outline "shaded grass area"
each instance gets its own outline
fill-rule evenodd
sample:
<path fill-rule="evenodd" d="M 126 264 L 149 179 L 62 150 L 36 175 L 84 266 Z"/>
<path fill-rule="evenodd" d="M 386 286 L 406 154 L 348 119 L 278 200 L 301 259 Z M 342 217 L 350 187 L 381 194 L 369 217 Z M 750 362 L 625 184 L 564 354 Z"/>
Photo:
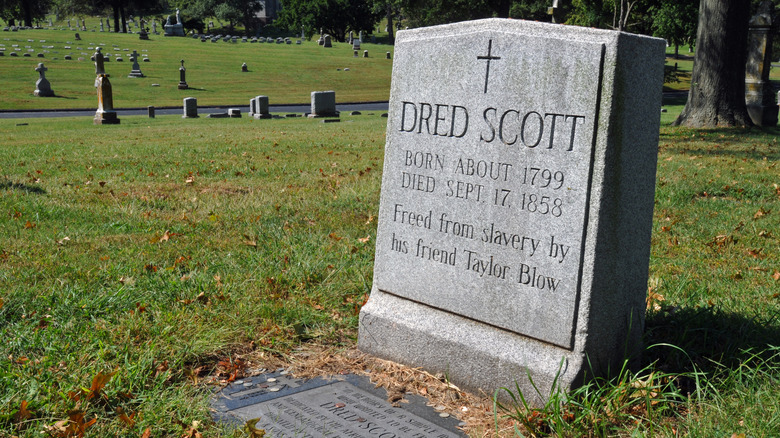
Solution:
<path fill-rule="evenodd" d="M 123 118 L 122 125 L 93 127 L 90 118 L 29 121 L 27 127 L 0 120 L 0 261 L 0 430 L 20 436 L 37 436 L 79 408 L 92 436 L 139 435 L 149 426 L 158 436 L 180 436 L 199 421 L 198 430 L 208 436 L 231 435 L 209 421 L 206 379 L 228 379 L 247 352 L 259 357 L 284 357 L 300 344 L 354 345 L 358 310 L 370 290 L 386 118 L 375 115 L 346 117 L 337 125 L 305 120 L 200 119 L 183 121 L 177 116 Z M 780 195 L 778 129 L 692 130 L 667 126 L 683 103 L 670 101 L 660 136 L 646 335 L 647 348 L 639 370 L 626 367 L 609 380 L 598 380 L 543 410 L 507 409 L 529 433 L 568 436 L 732 436 L 778 436 L 780 404 Z M 115 373 L 102 387 L 93 379 Z M 121 414 L 134 415 L 132 425 Z"/>
<path fill-rule="evenodd" d="M 524 408 L 523 396 L 511 388 L 507 389 L 517 402 L 502 409 L 525 427 L 523 433 L 538 436 L 743 436 L 777 436 L 780 432 L 780 292 L 780 213 L 779 128 L 695 130 L 662 126 L 660 138 L 645 339 L 647 347 L 638 369 L 626 366 L 609 379 L 598 379 L 568 395 L 554 395 L 550 403 L 540 409 Z"/>
<path fill-rule="evenodd" d="M 180 117 L 125 118 L 120 126 L 92 127 L 88 119 L 32 121 L 24 128 L 0 121 L 4 139 L 0 161 L 2 178 L 0 272 L 0 335 L 4 339 L 1 356 L 0 428 L 33 437 L 77 407 L 97 419 L 94 435 L 139 434 L 148 426 L 159 436 L 173 436 L 183 429 L 171 419 L 188 423 L 209 419 L 204 389 L 187 384 L 206 374 L 220 374 L 220 361 L 229 363 L 234 354 L 249 352 L 283 355 L 300 342 L 311 340 L 335 345 L 354 341 L 357 311 L 369 291 L 385 120 L 376 114 L 331 125 L 303 120 L 237 120 L 233 123 L 204 119 L 182 124 Z M 101 395 L 87 404 L 67 394 L 89 387 L 94 375 L 117 371 Z M 114 410 L 118 407 L 143 416 L 130 430 Z M 16 423 L 12 417 L 26 400 L 31 417 Z"/>
<path fill-rule="evenodd" d="M 184 97 L 197 97 L 199 105 L 229 105 L 242 104 L 257 95 L 268 95 L 271 104 L 310 102 L 311 91 L 335 90 L 338 102 L 381 101 L 388 100 L 392 60 L 385 59 L 385 52 L 393 52 L 392 46 L 364 43 L 362 49 L 369 51 L 370 58 L 354 57 L 350 44 L 335 42 L 332 48 L 323 48 L 314 41 L 304 41 L 300 44 L 202 42 L 188 37 L 166 37 L 151 34 L 148 41 L 139 40 L 138 35 L 94 32 L 81 32 L 82 41 L 75 41 L 73 30 L 27 30 L 16 32 L 1 32 L 0 39 L 6 53 L 0 60 L 3 73 L 0 77 L 0 109 L 31 109 L 94 108 L 98 104 L 94 85 L 95 67 L 90 58 L 100 43 L 103 54 L 112 54 L 112 61 L 104 64 L 113 88 L 114 106 L 120 108 L 155 106 L 180 106 Z M 38 74 L 34 69 L 40 61 L 49 69 L 46 75 L 57 97 L 41 98 L 33 95 Z M 145 78 L 128 78 L 133 66 L 129 58 L 133 50 L 148 57 L 151 62 L 139 62 Z M 180 62 L 184 58 L 189 90 L 178 90 Z M 11 57 L 12 45 L 18 45 L 20 57 Z M 241 72 L 241 63 L 247 63 L 249 72 Z M 71 53 L 73 60 L 65 60 L 64 55 Z M 32 57 L 21 57 L 33 49 Z M 116 56 L 121 56 L 125 61 L 117 63 Z M 44 54 L 45 58 L 36 58 L 38 53 Z"/>

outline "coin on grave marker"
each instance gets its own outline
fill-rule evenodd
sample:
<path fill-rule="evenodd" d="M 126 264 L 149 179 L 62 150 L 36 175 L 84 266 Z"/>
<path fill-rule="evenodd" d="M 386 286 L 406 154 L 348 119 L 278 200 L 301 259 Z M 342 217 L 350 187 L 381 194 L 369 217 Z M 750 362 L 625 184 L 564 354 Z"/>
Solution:
<path fill-rule="evenodd" d="M 275 386 L 268 389 L 270 390 L 268 391 L 273 392 L 278 392 L 281 388 L 282 387 Z"/>
<path fill-rule="evenodd" d="M 275 382 L 278 380 L 275 378 L 269 378 L 268 377 L 267 382 Z"/>

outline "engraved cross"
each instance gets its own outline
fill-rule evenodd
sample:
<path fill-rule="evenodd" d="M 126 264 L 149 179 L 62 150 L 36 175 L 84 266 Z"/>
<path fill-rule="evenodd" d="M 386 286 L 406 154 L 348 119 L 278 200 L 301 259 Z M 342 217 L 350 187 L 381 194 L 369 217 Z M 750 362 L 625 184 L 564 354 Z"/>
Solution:
<path fill-rule="evenodd" d="M 487 55 L 481 56 L 477 56 L 477 60 L 487 60 L 485 79 L 484 92 L 482 93 L 487 93 L 488 83 L 489 78 L 490 64 L 491 60 L 497 60 L 502 58 L 492 55 L 492 38 L 489 41 L 488 51 Z"/>

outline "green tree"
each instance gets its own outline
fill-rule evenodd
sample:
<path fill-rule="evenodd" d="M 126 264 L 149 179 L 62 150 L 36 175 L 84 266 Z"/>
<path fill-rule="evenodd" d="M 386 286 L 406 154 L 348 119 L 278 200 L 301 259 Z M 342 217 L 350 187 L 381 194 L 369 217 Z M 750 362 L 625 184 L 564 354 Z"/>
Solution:
<path fill-rule="evenodd" d="M 374 8 L 374 3 L 370 0 L 287 0 L 275 24 L 285 27 L 297 33 L 303 26 L 309 36 L 321 29 L 325 33 L 329 34 L 339 41 L 344 41 L 347 32 L 351 30 L 356 32 L 365 31 L 370 33 L 383 14 Z"/>
<path fill-rule="evenodd" d="M 12 25 L 18 20 L 25 26 L 33 27 L 35 20 L 42 20 L 50 6 L 50 0 L 0 0 L 0 18 Z"/>
<path fill-rule="evenodd" d="M 692 45 L 695 40 L 698 17 L 698 0 L 662 0 L 661 4 L 657 7 L 653 8 L 653 35 L 666 39 L 675 49 L 675 58 L 678 54 L 679 46 L 685 44 Z"/>

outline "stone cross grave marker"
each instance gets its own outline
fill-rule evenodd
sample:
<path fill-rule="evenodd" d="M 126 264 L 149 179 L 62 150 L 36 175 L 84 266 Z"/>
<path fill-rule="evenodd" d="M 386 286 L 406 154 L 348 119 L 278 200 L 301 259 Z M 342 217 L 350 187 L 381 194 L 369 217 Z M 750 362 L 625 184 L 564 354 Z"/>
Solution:
<path fill-rule="evenodd" d="M 455 385 L 492 394 L 501 387 L 514 388 L 517 381 L 526 397 L 541 403 L 528 379 L 529 373 L 542 394 L 548 395 L 555 379 L 562 389 L 574 388 L 584 378 L 619 365 L 626 352 L 637 352 L 643 330 L 665 47 L 664 40 L 618 32 L 516 20 L 488 19 L 399 32 L 396 40 L 376 248 L 373 289 L 360 315 L 358 348 L 380 357 L 446 374 Z"/>
<path fill-rule="evenodd" d="M 139 55 L 135 49 L 130 56 L 131 60 L 133 61 L 131 73 L 127 77 L 134 78 L 140 78 L 145 77 L 141 70 L 138 60 Z"/>
<path fill-rule="evenodd" d="M 35 71 L 39 72 L 39 78 L 36 82 L 36 88 L 33 95 L 40 97 L 51 97 L 56 96 L 52 89 L 49 81 L 45 77 L 45 72 L 49 69 L 44 66 L 44 63 L 39 63 L 35 70 Z"/>

